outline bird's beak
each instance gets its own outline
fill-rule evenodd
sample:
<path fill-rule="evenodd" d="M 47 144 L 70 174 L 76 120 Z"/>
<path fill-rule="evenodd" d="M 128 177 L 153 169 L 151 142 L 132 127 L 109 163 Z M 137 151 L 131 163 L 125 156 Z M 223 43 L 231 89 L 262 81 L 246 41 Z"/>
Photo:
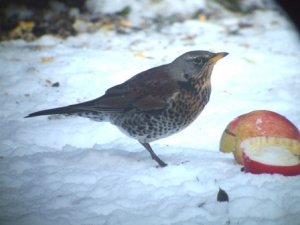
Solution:
<path fill-rule="evenodd" d="M 230 53 L 223 52 L 219 52 L 221 53 L 215 53 L 215 55 L 211 58 L 209 59 L 209 63 L 215 63 L 220 59 L 228 55 Z"/>

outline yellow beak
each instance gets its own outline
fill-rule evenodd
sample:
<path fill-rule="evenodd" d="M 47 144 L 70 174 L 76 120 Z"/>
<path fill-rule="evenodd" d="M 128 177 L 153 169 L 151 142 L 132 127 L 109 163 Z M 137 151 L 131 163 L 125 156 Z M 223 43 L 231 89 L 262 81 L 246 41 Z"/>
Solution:
<path fill-rule="evenodd" d="M 209 63 L 215 63 L 220 59 L 228 55 L 230 53 L 223 52 L 219 52 L 221 53 L 215 53 L 215 55 L 211 58 L 209 59 Z"/>

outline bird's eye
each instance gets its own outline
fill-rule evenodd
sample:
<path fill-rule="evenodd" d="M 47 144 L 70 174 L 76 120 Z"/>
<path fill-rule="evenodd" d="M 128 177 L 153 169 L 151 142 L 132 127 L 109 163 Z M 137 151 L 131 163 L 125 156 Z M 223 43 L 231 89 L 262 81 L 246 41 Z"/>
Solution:
<path fill-rule="evenodd" d="M 202 62 L 202 58 L 201 57 L 197 57 L 192 61 L 196 64 L 201 64 Z"/>

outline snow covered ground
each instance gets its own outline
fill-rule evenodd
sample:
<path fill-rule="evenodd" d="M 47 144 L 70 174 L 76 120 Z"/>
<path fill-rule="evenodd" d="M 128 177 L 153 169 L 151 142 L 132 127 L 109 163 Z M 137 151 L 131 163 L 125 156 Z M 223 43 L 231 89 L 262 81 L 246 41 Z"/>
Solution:
<path fill-rule="evenodd" d="M 94 34 L 83 34 L 63 40 L 45 36 L 33 42 L 13 41 L 0 43 L 0 101 L 1 105 L 0 126 L 0 225 L 57 225 L 144 224 L 201 224 L 206 225 L 237 224 L 250 225 L 255 224 L 300 225 L 300 178 L 277 175 L 255 175 L 243 173 L 230 155 L 219 153 L 219 140 L 226 125 L 236 116 L 256 109 L 267 109 L 283 114 L 300 128 L 300 44 L 298 35 L 287 19 L 270 7 L 244 15 L 227 12 L 208 20 L 191 19 L 165 25 L 161 29 L 149 28 L 126 34 L 119 34 L 112 30 L 101 30 Z M 76 103 L 99 97 L 108 88 L 124 81 L 140 71 L 169 62 L 184 52 L 198 49 L 230 52 L 229 56 L 219 61 L 215 67 L 212 78 L 213 91 L 210 102 L 197 120 L 182 132 L 152 144 L 154 151 L 169 164 L 165 169 L 157 168 L 155 163 L 139 143 L 123 135 L 118 129 L 107 123 L 97 123 L 83 118 L 67 117 L 42 117 L 23 119 L 27 114 L 43 109 Z M 217 202 L 219 186 L 229 194 L 229 202 Z M 179 5 L 176 9 L 191 13 Z M 133 4 L 143 4 L 142 0 Z M 154 14 L 158 7 L 153 7 Z M 146 13 L 151 14 L 151 8 Z"/>

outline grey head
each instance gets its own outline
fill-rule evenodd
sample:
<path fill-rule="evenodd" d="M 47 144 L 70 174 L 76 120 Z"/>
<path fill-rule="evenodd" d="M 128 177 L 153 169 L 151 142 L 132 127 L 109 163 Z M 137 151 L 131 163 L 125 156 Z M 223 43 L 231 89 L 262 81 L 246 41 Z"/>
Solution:
<path fill-rule="evenodd" d="M 200 51 L 193 51 L 187 52 L 181 55 L 168 65 L 170 71 L 174 79 L 181 81 L 184 81 L 190 78 L 199 78 L 202 76 L 210 76 L 211 73 L 214 65 L 218 60 L 228 55 L 226 52 L 214 53 L 208 51 L 204 51 L 198 50 Z"/>

